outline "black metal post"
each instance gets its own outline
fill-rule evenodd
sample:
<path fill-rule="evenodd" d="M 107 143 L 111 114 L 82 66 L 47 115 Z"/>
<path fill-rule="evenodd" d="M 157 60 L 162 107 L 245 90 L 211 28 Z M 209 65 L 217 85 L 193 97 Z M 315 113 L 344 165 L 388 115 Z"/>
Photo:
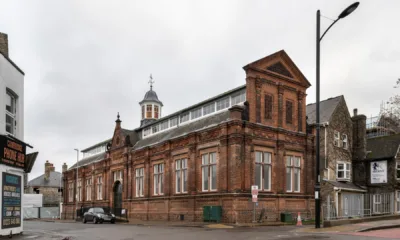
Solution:
<path fill-rule="evenodd" d="M 317 18 L 316 41 L 316 162 L 315 197 L 315 228 L 320 228 L 320 214 L 321 216 L 320 209 L 320 153 L 320 9 L 317 12 Z"/>

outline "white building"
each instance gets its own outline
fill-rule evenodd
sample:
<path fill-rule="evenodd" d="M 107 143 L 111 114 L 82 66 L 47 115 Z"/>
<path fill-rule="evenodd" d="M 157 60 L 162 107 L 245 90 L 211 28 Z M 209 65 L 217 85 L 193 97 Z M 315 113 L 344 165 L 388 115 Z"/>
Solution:
<path fill-rule="evenodd" d="M 8 42 L 7 35 L 3 33 L 0 33 L 0 102 L 2 106 L 0 108 L 0 134 L 5 135 L 10 135 L 24 142 L 24 72 L 9 58 L 8 51 Z"/>

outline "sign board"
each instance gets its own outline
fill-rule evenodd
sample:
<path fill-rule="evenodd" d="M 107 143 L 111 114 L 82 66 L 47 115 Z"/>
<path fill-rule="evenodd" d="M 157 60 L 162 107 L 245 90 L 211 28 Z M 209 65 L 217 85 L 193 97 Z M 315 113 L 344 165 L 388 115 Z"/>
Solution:
<path fill-rule="evenodd" d="M 121 209 L 121 215 L 125 215 L 126 211 L 125 209 Z"/>
<path fill-rule="evenodd" d="M 258 194 L 258 186 L 256 185 L 252 185 L 251 190 L 252 188 L 251 192 L 252 190 L 252 202 L 257 202 Z"/>
<path fill-rule="evenodd" d="M 26 144 L 11 139 L 3 135 L 0 135 L 0 163 L 3 164 L 14 167 L 24 169 L 25 167 Z"/>
<path fill-rule="evenodd" d="M 23 207 L 43 207 L 43 194 L 25 194 L 25 192 L 22 196 L 23 202 Z"/>
<path fill-rule="evenodd" d="M 383 160 L 385 161 L 374 161 L 370 163 L 371 167 L 371 180 L 370 178 L 371 184 L 387 183 L 387 160 Z"/>
<path fill-rule="evenodd" d="M 2 221 L 1 225 L 2 229 L 13 228 L 21 226 L 21 176 L 11 174 L 4 172 L 2 174 Z"/>

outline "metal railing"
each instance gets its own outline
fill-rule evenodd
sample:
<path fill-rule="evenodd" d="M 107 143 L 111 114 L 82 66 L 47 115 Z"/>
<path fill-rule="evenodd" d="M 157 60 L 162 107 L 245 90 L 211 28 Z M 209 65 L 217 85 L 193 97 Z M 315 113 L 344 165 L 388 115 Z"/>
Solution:
<path fill-rule="evenodd" d="M 351 193 L 342 193 L 336 200 L 333 200 L 328 197 L 326 202 L 322 206 L 323 216 L 325 220 L 330 220 L 352 218 L 360 218 L 373 216 L 388 215 L 396 213 L 395 206 L 398 206 L 400 204 L 395 197 L 394 191 L 389 193 L 379 193 L 375 194 L 369 193 L 363 193 L 357 194 Z"/>

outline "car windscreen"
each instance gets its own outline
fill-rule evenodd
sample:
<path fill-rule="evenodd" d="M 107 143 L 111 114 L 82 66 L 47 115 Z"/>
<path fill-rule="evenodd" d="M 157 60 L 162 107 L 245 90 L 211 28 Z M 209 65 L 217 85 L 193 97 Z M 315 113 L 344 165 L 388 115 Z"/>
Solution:
<path fill-rule="evenodd" d="M 96 213 L 104 213 L 104 210 L 101 208 L 94 208 L 93 212 Z"/>

